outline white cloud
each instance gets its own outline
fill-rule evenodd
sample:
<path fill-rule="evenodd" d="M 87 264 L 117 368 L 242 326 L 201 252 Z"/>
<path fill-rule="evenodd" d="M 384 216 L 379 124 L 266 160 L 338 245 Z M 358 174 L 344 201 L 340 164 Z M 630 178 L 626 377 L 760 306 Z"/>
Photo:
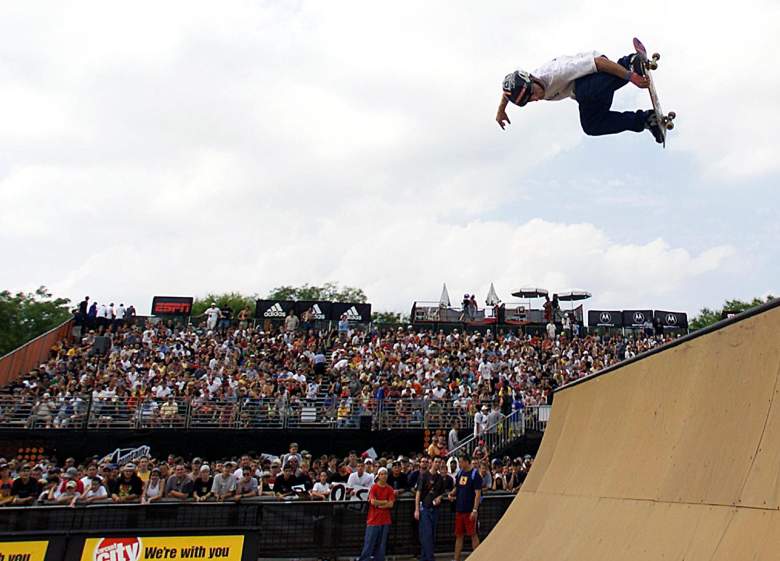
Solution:
<path fill-rule="evenodd" d="M 534 179 L 534 170 L 581 145 L 575 102 L 543 103 L 512 112 L 511 130 L 502 133 L 493 120 L 501 76 L 518 65 L 532 67 L 556 55 L 597 48 L 614 57 L 629 50 L 632 31 L 663 54 L 657 80 L 664 104 L 679 114 L 669 149 L 691 155 L 705 174 L 740 185 L 740 177 L 777 174 L 780 118 L 774 97 L 780 78 L 765 69 L 780 19 L 775 2 L 752 0 L 728 9 L 697 1 L 659 3 L 654 19 L 604 0 L 590 3 L 564 2 L 550 10 L 511 1 L 482 8 L 468 2 L 394 3 L 243 2 L 217 8 L 212 3 L 136 3 L 121 8 L 107 4 L 12 3 L 0 7 L 0 245 L 5 259 L 20 265 L 0 272 L 0 285 L 23 288 L 45 283 L 76 298 L 84 294 L 145 302 L 155 293 L 200 293 L 228 288 L 261 293 L 274 285 L 333 280 L 364 287 L 379 308 L 407 309 L 415 297 L 437 297 L 442 280 L 456 290 L 485 292 L 491 279 L 504 291 L 528 282 L 561 289 L 577 285 L 593 291 L 602 302 L 662 298 L 688 304 L 689 284 L 722 269 L 735 259 L 739 250 L 721 242 L 693 251 L 674 245 L 674 232 L 628 244 L 602 225 L 560 223 L 553 208 L 538 209 L 536 220 L 488 220 L 498 209 L 522 206 L 544 185 Z M 594 198 L 620 212 L 659 204 L 651 192 L 638 197 L 619 181 L 609 185 L 573 187 L 567 205 L 587 208 Z M 626 88 L 617 95 L 620 106 L 648 105 L 644 92 Z M 648 135 L 635 159 L 641 176 L 643 158 L 657 149 Z M 577 170 L 561 169 L 562 184 L 572 180 Z"/>

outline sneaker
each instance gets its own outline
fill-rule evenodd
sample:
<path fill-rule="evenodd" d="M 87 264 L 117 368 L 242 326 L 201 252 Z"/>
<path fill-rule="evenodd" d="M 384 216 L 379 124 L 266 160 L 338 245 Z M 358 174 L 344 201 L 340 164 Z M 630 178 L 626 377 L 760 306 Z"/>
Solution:
<path fill-rule="evenodd" d="M 655 111 L 649 111 L 645 122 L 645 128 L 649 130 L 654 137 L 657 143 L 664 143 L 664 135 L 661 126 L 658 121 Z"/>
<path fill-rule="evenodd" d="M 644 66 L 642 62 L 642 57 L 637 53 L 630 57 L 629 62 L 629 68 L 634 72 L 641 76 L 645 76 L 646 72 Z"/>

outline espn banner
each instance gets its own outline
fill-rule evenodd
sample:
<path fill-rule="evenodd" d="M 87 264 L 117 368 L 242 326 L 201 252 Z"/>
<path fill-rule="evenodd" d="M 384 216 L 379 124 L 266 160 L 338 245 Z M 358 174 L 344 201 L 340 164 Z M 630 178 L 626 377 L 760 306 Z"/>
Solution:
<path fill-rule="evenodd" d="M 226 561 L 241 561 L 243 552 L 244 536 L 226 535 L 228 536 L 144 537 L 114 537 L 90 538 L 85 540 L 81 561 L 146 561 L 169 560 Z"/>
<path fill-rule="evenodd" d="M 669 329 L 688 329 L 688 317 L 686 313 L 655 310 L 654 315 L 655 319 L 661 322 L 664 328 Z"/>
<path fill-rule="evenodd" d="M 652 310 L 623 310 L 623 326 L 630 328 L 639 328 L 644 326 L 645 322 L 652 322 L 653 318 L 653 314 Z"/>
<path fill-rule="evenodd" d="M 48 546 L 49 541 L 14 541 L 10 542 L 0 542 L 0 561 L 44 561 Z"/>
<path fill-rule="evenodd" d="M 588 325 L 591 327 L 603 327 L 614 328 L 623 326 L 623 315 L 622 311 L 608 310 L 588 310 Z"/>
<path fill-rule="evenodd" d="M 151 313 L 154 316 L 190 316 L 192 311 L 193 301 L 193 297 L 155 296 L 153 299 Z"/>

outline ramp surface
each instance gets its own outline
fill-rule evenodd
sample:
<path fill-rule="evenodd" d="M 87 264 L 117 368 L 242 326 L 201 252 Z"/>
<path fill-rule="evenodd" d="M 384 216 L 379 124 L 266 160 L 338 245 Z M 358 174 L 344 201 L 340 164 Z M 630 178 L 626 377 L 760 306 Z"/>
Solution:
<path fill-rule="evenodd" d="M 744 315 L 563 388 L 555 394 L 551 417 L 538 457 L 522 489 L 503 518 L 469 560 L 475 561 L 613 561 L 671 560 L 704 561 L 779 560 L 780 554 L 780 401 L 778 397 L 780 370 L 780 300 Z"/>

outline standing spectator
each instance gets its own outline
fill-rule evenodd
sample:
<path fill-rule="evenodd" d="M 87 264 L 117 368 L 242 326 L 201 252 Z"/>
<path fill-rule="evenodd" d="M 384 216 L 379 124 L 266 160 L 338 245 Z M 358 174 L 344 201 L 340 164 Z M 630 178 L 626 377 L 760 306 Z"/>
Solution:
<path fill-rule="evenodd" d="M 229 328 L 233 313 L 231 308 L 229 306 L 225 306 L 220 309 L 220 318 L 218 326 L 219 331 L 224 332 Z"/>
<path fill-rule="evenodd" d="M 78 334 L 81 336 L 85 335 L 88 328 L 88 316 L 89 300 L 89 296 L 85 296 L 84 300 L 79 303 L 78 310 L 77 320 L 76 324 L 81 326 L 81 332 Z"/>
<path fill-rule="evenodd" d="M 498 424 L 501 419 L 500 407 L 498 403 L 493 403 L 491 411 L 488 414 L 485 422 L 486 426 L 485 432 L 489 434 L 495 435 L 498 429 Z"/>
<path fill-rule="evenodd" d="M 239 325 L 239 329 L 243 330 L 248 327 L 248 323 L 251 317 L 251 312 L 248 307 L 244 307 L 244 308 L 240 310 L 238 315 Z"/>
<path fill-rule="evenodd" d="M 448 436 L 447 445 L 450 452 L 454 451 L 458 446 L 460 442 L 458 430 L 458 422 L 456 419 L 452 424 Z"/>
<path fill-rule="evenodd" d="M 213 480 L 210 475 L 210 467 L 207 465 L 201 465 L 198 476 L 194 481 L 193 486 L 193 497 L 196 502 L 202 502 L 208 500 L 212 495 Z"/>
<path fill-rule="evenodd" d="M 141 504 L 149 504 L 152 502 L 158 501 L 163 498 L 165 487 L 162 480 L 160 469 L 155 467 L 149 472 L 149 478 L 145 484 L 141 499 Z"/>
<path fill-rule="evenodd" d="M 167 480 L 165 488 L 165 497 L 175 499 L 182 501 L 189 499 L 192 491 L 193 484 L 183 464 L 177 464 L 174 470 L 174 474 Z"/>
<path fill-rule="evenodd" d="M 301 464 L 303 460 L 302 456 L 299 452 L 299 446 L 297 442 L 293 442 L 289 444 L 288 453 L 283 455 L 281 459 L 281 464 L 282 468 L 287 465 L 290 460 L 295 459 L 297 463 L 297 466 Z"/>
<path fill-rule="evenodd" d="M 370 488 L 374 482 L 374 476 L 366 471 L 364 461 L 357 464 L 356 472 L 351 473 L 347 481 L 347 486 L 351 489 L 370 489 Z"/>
<path fill-rule="evenodd" d="M 338 331 L 340 338 L 347 337 L 349 330 L 349 322 L 348 317 L 346 313 L 343 313 L 340 317 L 338 324 Z"/>
<path fill-rule="evenodd" d="M 483 405 L 479 411 L 474 415 L 474 437 L 480 437 L 484 433 L 487 426 L 487 421 L 489 410 L 488 405 Z"/>
<path fill-rule="evenodd" d="M 470 536 L 472 544 L 472 549 L 476 550 L 480 542 L 476 529 L 477 525 L 478 511 L 481 499 L 482 487 L 482 480 L 477 469 L 473 468 L 470 457 L 464 454 L 459 459 L 460 469 L 456 472 L 455 481 L 455 487 L 450 494 L 450 499 L 455 499 L 455 534 L 456 538 L 455 545 L 455 561 L 461 561 L 464 536 Z"/>
<path fill-rule="evenodd" d="M 554 340 L 556 335 L 556 328 L 555 324 L 551 321 L 549 322 L 548 322 L 546 326 L 546 330 L 547 338 L 551 340 Z"/>
<path fill-rule="evenodd" d="M 123 468 L 119 477 L 112 482 L 109 489 L 113 502 L 117 503 L 132 502 L 139 500 L 143 491 L 143 484 L 141 480 L 135 472 L 135 465 L 131 463 L 127 463 Z"/>
<path fill-rule="evenodd" d="M 287 333 L 293 333 L 297 330 L 299 323 L 299 319 L 295 314 L 293 310 L 290 310 L 284 321 L 284 328 Z"/>
<path fill-rule="evenodd" d="M 122 328 L 125 322 L 126 310 L 123 303 L 120 303 L 118 309 L 117 307 L 116 311 L 115 323 L 118 328 Z"/>
<path fill-rule="evenodd" d="M 237 482 L 233 474 L 233 462 L 226 462 L 223 466 L 222 472 L 218 473 L 214 476 L 211 493 L 218 502 L 222 502 L 235 494 L 236 486 Z"/>
<path fill-rule="evenodd" d="M 421 474 L 417 486 L 415 497 L 415 509 L 414 516 L 419 522 L 419 535 L 422 549 L 420 561 L 434 561 L 434 551 L 438 510 L 443 497 L 446 493 L 446 483 L 440 472 L 441 458 L 432 458 L 430 470 Z"/>
<path fill-rule="evenodd" d="M 221 311 L 217 306 L 215 302 L 212 302 L 210 307 L 203 313 L 207 318 L 207 323 L 206 323 L 208 331 L 214 331 L 221 316 Z"/>
<path fill-rule="evenodd" d="M 24 465 L 19 472 L 19 476 L 13 482 L 11 489 L 11 494 L 14 498 L 13 505 L 17 506 L 26 505 L 30 505 L 38 496 L 41 490 L 37 482 L 31 478 L 31 471 L 29 465 Z"/>
<path fill-rule="evenodd" d="M 395 491 L 387 484 L 388 470 L 383 467 L 378 470 L 376 483 L 370 488 L 368 501 L 369 505 L 367 523 L 363 549 L 358 561 L 384 561 L 387 538 L 389 534 L 389 529 L 392 522 L 391 511 L 395 503 Z"/>

